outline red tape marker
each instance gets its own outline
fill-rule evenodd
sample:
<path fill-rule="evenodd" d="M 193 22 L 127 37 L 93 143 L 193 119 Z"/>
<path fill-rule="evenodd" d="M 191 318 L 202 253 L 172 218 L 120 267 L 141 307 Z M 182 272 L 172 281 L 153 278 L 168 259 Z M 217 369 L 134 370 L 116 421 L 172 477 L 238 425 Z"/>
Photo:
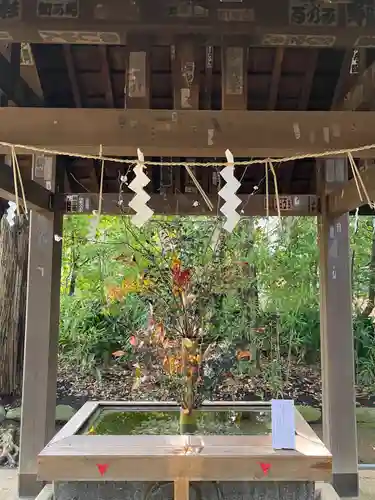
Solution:
<path fill-rule="evenodd" d="M 268 463 L 260 463 L 260 465 L 264 474 L 264 475 L 268 475 L 268 473 L 270 469 L 271 465 Z"/>
<path fill-rule="evenodd" d="M 107 471 L 109 466 L 107 465 L 109 464 L 96 464 L 98 469 L 101 476 L 105 476 L 104 475 Z"/>

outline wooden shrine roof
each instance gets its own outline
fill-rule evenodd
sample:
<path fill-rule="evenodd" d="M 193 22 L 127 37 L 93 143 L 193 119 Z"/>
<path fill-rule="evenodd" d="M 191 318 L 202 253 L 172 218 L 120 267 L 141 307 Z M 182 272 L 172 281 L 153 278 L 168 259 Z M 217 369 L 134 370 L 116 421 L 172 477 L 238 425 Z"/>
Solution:
<path fill-rule="evenodd" d="M 353 148 L 374 142 L 372 131 L 373 74 L 375 70 L 374 17 L 370 8 L 362 8 L 356 1 L 343 5 L 327 1 L 318 6 L 302 0 L 246 0 L 214 3 L 208 0 L 104 0 L 99 5 L 95 0 L 59 2 L 37 0 L 4 2 L 0 0 L 0 37 L 3 41 L 0 58 L 0 82 L 2 107 L 15 103 L 21 111 L 2 108 L 1 139 L 8 143 L 43 145 L 69 150 L 75 145 L 97 155 L 100 142 L 110 151 L 107 155 L 131 154 L 140 146 L 146 155 L 170 155 L 152 157 L 153 161 L 188 160 L 211 161 L 213 155 L 224 154 L 229 135 L 237 160 L 247 160 L 244 155 L 287 156 L 302 152 L 318 153 L 325 149 Z M 277 169 L 279 194 L 316 194 L 316 164 L 314 158 L 283 163 Z M 59 164 L 65 168 L 65 192 L 98 192 L 100 169 L 98 161 L 65 157 Z M 188 193 L 194 190 L 184 167 L 163 168 L 153 167 L 148 174 L 152 181 L 147 189 L 153 193 Z M 251 165 L 236 172 L 242 183 L 239 193 L 264 193 L 264 165 Z M 119 176 L 128 171 L 126 166 L 108 161 L 105 165 L 103 192 L 115 193 L 119 186 Z M 216 195 L 215 168 L 196 168 L 196 176 L 208 194 Z M 129 93 L 129 81 L 142 86 L 142 95 Z M 97 114 L 91 120 L 93 110 L 113 110 L 115 113 Z M 30 158 L 21 160 L 25 171 L 29 170 Z M 360 157 L 372 158 L 371 150 Z M 186 89 L 188 105 L 182 102 Z M 216 139 L 210 143 L 210 132 Z M 270 193 L 275 190 L 270 181 Z"/>
<path fill-rule="evenodd" d="M 341 103 L 345 94 L 358 76 L 349 74 L 353 51 L 339 48 L 320 48 L 248 47 L 247 52 L 247 110 L 315 110 L 328 111 Z M 127 46 L 94 45 L 31 44 L 31 50 L 39 78 L 44 100 L 44 106 L 56 108 L 122 108 L 126 105 L 124 97 Z M 150 62 L 150 106 L 154 109 L 173 109 L 173 72 L 171 60 L 171 46 L 156 45 L 151 47 Z M 316 194 L 315 161 L 309 159 L 283 164 L 278 170 L 278 188 L 281 193 Z M 93 160 L 78 159 L 73 161 L 66 159 L 68 189 L 76 193 L 85 190 L 96 192 L 98 188 L 99 166 Z M 210 109 L 218 110 L 222 109 L 222 66 L 221 47 L 214 47 L 211 89 Z M 244 170 L 239 169 L 243 178 L 240 193 L 251 193 L 259 184 L 259 193 L 264 192 L 264 171 L 257 164 Z M 117 191 L 119 172 L 125 169 L 117 164 L 106 162 L 104 188 L 106 192 Z M 205 81 L 205 46 L 198 49 L 197 64 L 201 79 L 199 109 L 207 109 L 204 93 Z M 185 192 L 186 171 L 178 166 L 174 171 L 174 190 Z M 212 169 L 198 169 L 197 177 L 211 190 Z M 152 191 L 158 192 L 160 188 L 160 175 L 155 173 L 159 169 L 154 168 Z M 375 61 L 375 49 L 366 51 L 366 66 Z M 271 182 L 270 191 L 274 190 Z"/>
<path fill-rule="evenodd" d="M 336 48 L 313 49 L 305 48 L 289 48 L 249 47 L 247 51 L 247 110 L 328 110 L 342 100 L 350 82 L 346 77 L 350 70 L 347 50 Z M 124 108 L 124 94 L 126 67 L 126 46 L 32 44 L 32 51 L 38 71 L 44 95 L 45 107 Z M 152 46 L 150 59 L 151 73 L 150 79 L 151 109 L 173 109 L 173 81 L 171 57 L 171 46 Z M 221 86 L 222 60 L 220 47 L 214 47 L 212 76 L 211 109 L 221 110 Z M 198 51 L 197 69 L 205 79 L 205 47 L 201 46 Z M 366 55 L 366 65 L 371 64 L 375 58 L 375 50 L 368 49 Z M 200 93 L 200 109 L 207 109 L 203 100 L 203 84 Z"/>

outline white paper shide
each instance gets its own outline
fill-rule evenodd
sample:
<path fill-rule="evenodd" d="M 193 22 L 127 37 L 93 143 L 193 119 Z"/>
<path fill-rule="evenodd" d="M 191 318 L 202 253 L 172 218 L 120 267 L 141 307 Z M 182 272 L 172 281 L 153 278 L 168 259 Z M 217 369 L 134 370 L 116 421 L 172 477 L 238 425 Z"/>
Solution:
<path fill-rule="evenodd" d="M 218 195 L 226 201 L 220 208 L 220 211 L 227 217 L 223 227 L 226 230 L 231 233 L 242 218 L 236 210 L 241 203 L 240 198 L 235 194 L 241 185 L 234 175 L 234 159 L 232 153 L 228 150 L 226 150 L 227 165 L 220 173 L 221 176 L 226 182 L 225 186 L 219 191 Z"/>
<path fill-rule="evenodd" d="M 128 205 L 136 212 L 132 217 L 131 221 L 135 226 L 140 227 L 144 225 L 152 216 L 154 212 L 147 204 L 150 199 L 150 197 L 143 188 L 151 181 L 144 172 L 144 155 L 139 149 L 137 150 L 138 160 L 136 165 L 134 168 L 135 177 L 129 185 L 129 189 L 136 193 Z"/>

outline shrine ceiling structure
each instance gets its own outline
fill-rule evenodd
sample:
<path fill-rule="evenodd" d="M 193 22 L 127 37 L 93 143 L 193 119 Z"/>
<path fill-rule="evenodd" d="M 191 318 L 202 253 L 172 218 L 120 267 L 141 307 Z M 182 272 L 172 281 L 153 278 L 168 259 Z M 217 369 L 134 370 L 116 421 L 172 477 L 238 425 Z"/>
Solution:
<path fill-rule="evenodd" d="M 0 40 L 4 49 L 0 55 L 0 86 L 7 101 L 12 101 L 18 108 L 2 108 L 0 135 L 4 141 L 96 155 L 101 142 L 107 155 L 129 157 L 139 146 L 150 160 L 222 160 L 226 147 L 231 147 L 237 159 L 291 156 L 301 153 L 313 154 L 329 149 L 345 149 L 375 142 L 372 135 L 375 62 L 375 0 L 344 2 L 315 2 L 311 0 L 233 0 L 224 2 L 219 0 L 104 0 L 100 3 L 92 0 L 0 0 Z M 295 159 L 277 168 L 280 193 L 316 195 L 316 185 L 314 159 Z M 98 162 L 90 159 L 73 159 L 66 157 L 66 192 L 98 191 Z M 173 172 L 161 174 L 161 168 L 153 168 L 151 190 L 160 194 L 163 185 L 173 184 L 168 193 L 193 193 L 183 167 L 174 167 Z M 258 164 L 243 170 L 241 193 L 251 193 L 259 183 L 259 193 L 264 192 L 264 172 Z M 106 161 L 104 189 L 107 193 L 116 192 L 121 166 Z M 214 193 L 214 167 L 196 170 L 208 193 Z M 363 151 L 356 154 L 368 165 L 373 151 Z"/>

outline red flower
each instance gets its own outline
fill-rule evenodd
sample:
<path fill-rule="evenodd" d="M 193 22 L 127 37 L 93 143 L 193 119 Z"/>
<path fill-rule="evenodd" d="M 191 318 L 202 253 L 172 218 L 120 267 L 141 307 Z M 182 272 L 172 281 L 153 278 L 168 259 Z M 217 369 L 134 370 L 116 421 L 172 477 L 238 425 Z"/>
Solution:
<path fill-rule="evenodd" d="M 135 347 L 137 344 L 137 340 L 135 336 L 131 336 L 129 341 L 132 346 Z"/>
<path fill-rule="evenodd" d="M 178 265 L 177 265 L 172 268 L 173 284 L 176 286 L 180 289 L 185 289 L 190 280 L 190 270 L 186 269 L 187 270 L 181 270 L 180 266 Z"/>

